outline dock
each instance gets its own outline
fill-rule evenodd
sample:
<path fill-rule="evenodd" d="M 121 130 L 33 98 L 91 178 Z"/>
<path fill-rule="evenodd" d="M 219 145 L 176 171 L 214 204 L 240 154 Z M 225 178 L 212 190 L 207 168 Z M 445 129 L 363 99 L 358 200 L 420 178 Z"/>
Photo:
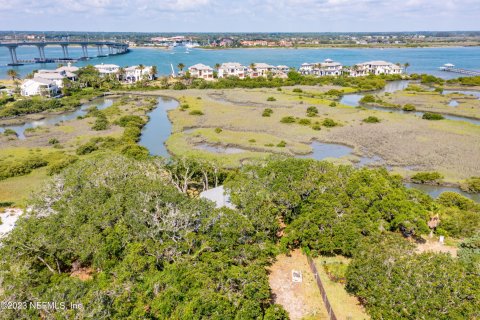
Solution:
<path fill-rule="evenodd" d="M 451 72 L 468 75 L 471 76 L 480 76 L 480 71 L 475 70 L 471 70 L 460 68 L 456 68 L 455 65 L 451 64 L 446 64 L 438 69 L 442 70 L 441 71 Z"/>

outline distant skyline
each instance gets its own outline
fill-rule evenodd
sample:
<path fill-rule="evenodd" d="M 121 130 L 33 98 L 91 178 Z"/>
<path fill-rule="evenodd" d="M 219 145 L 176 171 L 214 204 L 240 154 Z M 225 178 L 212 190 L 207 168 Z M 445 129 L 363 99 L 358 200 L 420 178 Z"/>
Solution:
<path fill-rule="evenodd" d="M 480 30 L 480 0 L 355 0 L 179 0 L 65 0 L 61 1 L 45 0 L 0 0 L 0 30 L 32 30 L 110 32 L 114 31 L 135 32 L 338 32 L 413 31 Z"/>

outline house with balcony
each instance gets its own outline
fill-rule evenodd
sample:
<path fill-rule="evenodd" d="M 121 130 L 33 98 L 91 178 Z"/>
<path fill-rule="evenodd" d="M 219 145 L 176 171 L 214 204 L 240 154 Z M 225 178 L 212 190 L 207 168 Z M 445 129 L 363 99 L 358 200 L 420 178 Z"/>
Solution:
<path fill-rule="evenodd" d="M 330 59 L 326 59 L 322 62 L 314 63 L 303 63 L 299 69 L 299 72 L 303 75 L 311 75 L 320 77 L 321 76 L 338 76 L 342 74 L 343 67 L 341 63 L 334 61 Z"/>
<path fill-rule="evenodd" d="M 153 80 L 154 75 L 152 73 L 152 66 L 144 66 L 142 67 L 138 65 L 134 66 L 124 68 L 125 73 L 123 77 L 123 80 L 128 83 L 133 83 L 137 82 L 141 80 Z"/>
<path fill-rule="evenodd" d="M 56 70 L 51 70 L 41 69 L 34 73 L 33 78 L 34 79 L 42 79 L 51 82 L 53 81 L 55 83 L 56 87 L 61 88 L 63 87 L 63 80 L 66 79 L 73 81 L 77 81 L 77 75 L 74 73 L 68 71 L 62 70 L 58 71 L 58 69 Z"/>
<path fill-rule="evenodd" d="M 55 81 L 45 79 L 41 78 L 35 78 L 31 79 L 28 79 L 23 82 L 21 86 L 21 96 L 34 96 L 38 95 L 50 97 L 57 95 L 59 90 L 58 86 L 56 85 Z"/>
<path fill-rule="evenodd" d="M 388 75 L 395 74 L 402 74 L 403 72 L 402 67 L 393 63 L 384 61 L 367 61 L 369 62 L 360 63 L 355 65 L 347 71 L 349 75 L 355 77 L 362 76 L 366 76 L 370 74 L 379 75 L 384 74 Z"/>
<path fill-rule="evenodd" d="M 260 77 L 266 77 L 269 75 L 275 75 L 277 71 L 277 67 L 275 66 L 264 63 L 254 63 L 252 67 L 249 67 L 248 72 L 249 77 L 253 78 Z"/>
<path fill-rule="evenodd" d="M 192 78 L 196 78 L 203 79 L 209 81 L 214 80 L 213 68 L 209 66 L 202 64 L 196 64 L 188 68 L 189 73 Z"/>
<path fill-rule="evenodd" d="M 237 77 L 241 79 L 243 79 L 247 76 L 248 68 L 236 62 L 226 62 L 228 63 L 223 63 L 220 67 L 218 71 L 218 78 Z"/>
<path fill-rule="evenodd" d="M 120 68 L 120 66 L 113 64 L 102 64 L 104 63 L 97 65 L 94 66 L 99 72 L 101 76 L 112 74 L 117 74 Z"/>

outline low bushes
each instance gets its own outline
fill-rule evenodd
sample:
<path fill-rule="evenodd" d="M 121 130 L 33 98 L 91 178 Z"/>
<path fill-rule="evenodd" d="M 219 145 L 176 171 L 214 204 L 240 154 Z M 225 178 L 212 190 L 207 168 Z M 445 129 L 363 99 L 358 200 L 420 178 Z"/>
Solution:
<path fill-rule="evenodd" d="M 374 116 L 370 116 L 362 120 L 363 122 L 368 123 L 379 123 L 380 121 L 380 119 Z"/>
<path fill-rule="evenodd" d="M 444 116 L 440 114 L 429 112 L 425 112 L 422 117 L 422 119 L 429 120 L 443 120 L 444 118 Z"/>
<path fill-rule="evenodd" d="M 322 122 L 322 125 L 326 127 L 334 127 L 338 125 L 338 123 L 334 121 L 335 120 L 329 118 L 325 118 Z"/>
<path fill-rule="evenodd" d="M 272 102 L 276 101 L 276 98 L 272 97 L 268 97 L 267 100 L 267 101 Z"/>
<path fill-rule="evenodd" d="M 47 161 L 37 156 L 32 156 L 23 160 L 7 161 L 0 162 L 0 180 L 12 177 L 25 175 L 30 173 L 34 169 L 46 166 L 48 163 Z"/>
<path fill-rule="evenodd" d="M 193 110 L 188 113 L 191 115 L 200 116 L 205 114 L 201 111 L 199 110 L 198 110 Z"/>
<path fill-rule="evenodd" d="M 282 123 L 290 124 L 291 123 L 295 123 L 296 120 L 295 119 L 293 116 L 285 116 L 287 117 L 283 117 L 280 121 Z"/>
<path fill-rule="evenodd" d="M 269 117 L 273 114 L 273 110 L 269 108 L 266 108 L 262 113 L 262 117 Z"/>
<path fill-rule="evenodd" d="M 313 106 L 311 106 L 307 108 L 307 116 L 309 117 L 313 117 L 317 115 L 318 115 L 319 112 L 317 107 Z"/>
<path fill-rule="evenodd" d="M 412 104 L 405 104 L 402 109 L 404 111 L 415 111 L 416 109 L 416 107 Z"/>
<path fill-rule="evenodd" d="M 468 179 L 463 183 L 462 182 L 461 189 L 463 190 L 470 193 L 480 193 L 480 177 L 472 177 Z"/>
<path fill-rule="evenodd" d="M 434 182 L 439 180 L 443 178 L 443 174 L 442 176 L 439 172 L 434 172 L 421 172 L 417 173 L 411 177 L 411 180 L 414 182 L 419 183 Z"/>
<path fill-rule="evenodd" d="M 370 103 L 374 103 L 376 100 L 374 96 L 370 94 L 368 94 L 364 96 L 360 99 L 359 103 L 360 102 L 361 104 Z"/>

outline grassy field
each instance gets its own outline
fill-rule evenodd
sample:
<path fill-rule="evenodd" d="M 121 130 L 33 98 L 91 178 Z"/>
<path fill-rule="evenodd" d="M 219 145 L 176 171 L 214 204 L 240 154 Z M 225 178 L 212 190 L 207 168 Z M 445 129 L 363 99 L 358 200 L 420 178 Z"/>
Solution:
<path fill-rule="evenodd" d="M 344 284 L 331 280 L 323 266 L 338 267 L 343 268 L 347 266 L 350 261 L 346 258 L 341 256 L 331 257 L 326 257 L 322 256 L 315 259 L 315 263 L 321 280 L 324 287 L 333 310 L 338 319 L 361 320 L 370 319 L 369 315 L 368 315 L 355 296 L 351 295 L 346 292 Z"/>
<path fill-rule="evenodd" d="M 385 102 L 383 105 L 387 107 L 394 105 L 404 106 L 406 104 L 411 104 L 415 106 L 418 111 L 434 112 L 462 116 L 480 119 L 480 100 L 476 97 L 459 93 L 442 94 L 438 92 L 431 91 L 419 92 L 414 92 L 403 90 L 387 95 L 383 94 L 378 96 L 381 100 Z M 452 100 L 456 101 L 458 105 L 454 107 L 449 105 Z"/>
<path fill-rule="evenodd" d="M 173 135 L 167 140 L 167 147 L 173 154 L 198 154 L 204 156 L 206 152 L 211 157 L 221 161 L 226 160 L 230 165 L 233 161 L 258 156 L 263 157 L 265 152 L 292 154 L 301 154 L 310 148 L 309 144 L 314 140 L 322 142 L 343 144 L 353 148 L 353 154 L 339 160 L 344 163 L 357 163 L 360 156 L 377 156 L 395 172 L 407 177 L 412 176 L 417 171 L 440 171 L 445 177 L 446 182 L 457 183 L 469 177 L 480 174 L 480 165 L 477 160 L 480 156 L 480 126 L 453 120 L 431 121 L 424 120 L 412 114 L 405 114 L 348 107 L 338 103 L 332 108 L 333 98 L 324 94 L 333 87 L 302 87 L 302 93 L 293 93 L 292 88 L 274 89 L 189 90 L 179 91 L 161 91 L 157 94 L 167 95 L 177 99 L 188 107 L 171 110 L 169 116 L 173 124 Z M 194 148 L 200 142 L 225 146 L 236 146 L 246 150 L 243 154 L 230 155 L 210 153 Z M 332 119 L 340 125 L 331 128 L 321 125 L 326 118 Z M 287 142 L 285 148 L 264 148 L 266 144 L 275 145 L 278 140 Z M 316 117 L 307 117 L 307 109 L 314 105 L 318 110 Z M 380 123 L 364 123 L 363 119 L 373 115 L 380 119 Z M 283 117 L 292 117 L 296 123 L 280 123 Z M 270 117 L 263 117 L 262 114 L 267 108 L 272 110 Z M 202 115 L 190 115 L 191 110 L 200 110 Z M 310 121 L 309 125 L 301 125 L 300 121 Z M 314 124 L 319 124 L 320 130 L 313 130 Z M 215 133 L 214 128 L 222 129 L 221 133 Z"/>

